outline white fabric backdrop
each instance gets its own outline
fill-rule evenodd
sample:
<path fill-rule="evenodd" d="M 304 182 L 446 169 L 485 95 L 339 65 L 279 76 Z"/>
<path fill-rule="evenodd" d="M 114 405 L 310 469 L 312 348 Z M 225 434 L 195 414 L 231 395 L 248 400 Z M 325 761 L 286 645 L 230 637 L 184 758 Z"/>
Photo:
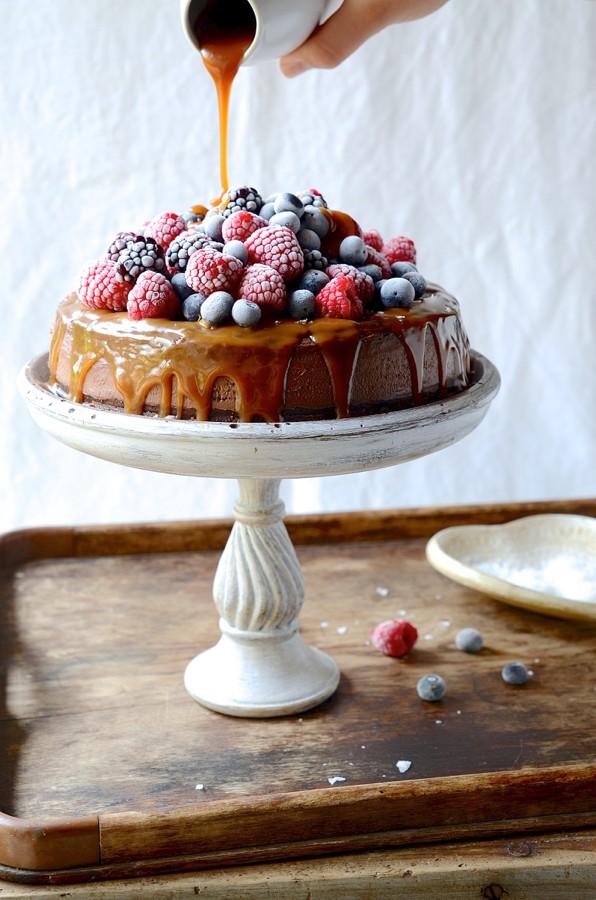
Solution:
<path fill-rule="evenodd" d="M 291 82 L 281 78 L 274 63 L 241 70 L 231 104 L 230 181 L 253 184 L 264 192 L 315 186 L 368 227 L 412 236 L 418 244 L 421 270 L 459 296 L 473 345 L 498 364 L 504 384 L 483 425 L 463 442 L 430 458 L 372 473 L 284 483 L 283 494 L 289 512 L 469 503 L 596 495 L 596 379 L 594 368 L 596 329 L 596 3 L 579 0 L 454 0 L 429 19 L 386 30 L 335 71 L 309 73 Z M 0 396 L 0 531 L 23 526 L 184 518 L 229 515 L 236 490 L 229 480 L 188 479 L 120 468 L 62 447 L 35 427 L 14 387 L 19 367 L 47 347 L 49 328 L 58 300 L 71 289 L 83 261 L 100 254 L 114 231 L 134 225 L 164 209 L 184 209 L 213 195 L 219 189 L 215 93 L 201 62 L 182 37 L 176 0 L 0 0 L 0 241 L 2 312 L 2 390 Z"/>

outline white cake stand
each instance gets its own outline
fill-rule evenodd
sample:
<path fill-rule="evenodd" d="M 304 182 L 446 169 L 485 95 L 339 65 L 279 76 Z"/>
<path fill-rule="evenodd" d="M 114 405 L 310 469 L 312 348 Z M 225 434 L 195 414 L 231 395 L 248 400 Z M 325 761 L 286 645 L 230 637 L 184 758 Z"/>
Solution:
<path fill-rule="evenodd" d="M 19 387 L 36 422 L 55 438 L 76 449 L 119 464 L 172 474 L 237 478 L 240 496 L 234 508 L 235 522 L 217 569 L 213 593 L 220 619 L 221 637 L 216 645 L 194 657 L 185 670 L 185 686 L 193 698 L 206 707 L 235 716 L 266 717 L 300 712 L 319 704 L 336 690 L 340 673 L 333 659 L 301 640 L 298 621 L 304 594 L 303 578 L 296 554 L 283 522 L 284 506 L 278 495 L 281 478 L 315 477 L 364 471 L 405 462 L 446 447 L 467 435 L 481 422 L 501 383 L 497 369 L 485 358 L 473 352 L 473 382 L 467 390 L 444 401 L 394 413 L 322 422 L 267 424 L 228 424 L 162 419 L 102 410 L 57 397 L 48 387 L 47 354 L 34 359 L 19 374 Z"/>

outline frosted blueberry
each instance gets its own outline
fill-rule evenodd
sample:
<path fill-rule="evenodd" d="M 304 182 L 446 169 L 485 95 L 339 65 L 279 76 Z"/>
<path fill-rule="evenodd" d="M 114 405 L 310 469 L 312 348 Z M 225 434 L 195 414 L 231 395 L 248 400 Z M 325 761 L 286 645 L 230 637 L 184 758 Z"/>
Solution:
<path fill-rule="evenodd" d="M 287 192 L 278 194 L 274 201 L 275 213 L 291 212 L 300 217 L 304 214 L 304 206 L 301 200 L 295 195 Z"/>
<path fill-rule="evenodd" d="M 300 219 L 293 211 L 284 211 L 279 213 L 275 213 L 269 220 L 269 224 L 281 226 L 289 228 L 296 234 L 297 234 L 300 228 Z"/>
<path fill-rule="evenodd" d="M 329 220 L 325 214 L 317 206 L 309 205 L 305 207 L 301 222 L 301 226 L 315 232 L 319 237 L 324 238 L 329 229 Z"/>
<path fill-rule="evenodd" d="M 402 261 L 396 261 L 391 266 L 391 272 L 394 277 L 401 277 L 407 272 L 416 272 L 417 270 L 416 266 L 410 262 Z"/>
<path fill-rule="evenodd" d="M 483 638 L 481 632 L 474 628 L 469 627 L 460 630 L 456 636 L 455 641 L 457 648 L 462 651 L 468 653 L 477 653 L 483 648 Z"/>
<path fill-rule="evenodd" d="M 188 321 L 197 321 L 201 316 L 201 309 L 203 304 L 207 298 L 202 293 L 192 293 L 182 300 L 182 311 L 184 319 Z"/>
<path fill-rule="evenodd" d="M 526 683 L 529 677 L 529 672 L 526 666 L 521 662 L 516 661 L 505 664 L 502 670 L 502 678 L 506 683 L 514 685 L 522 685 Z"/>
<path fill-rule="evenodd" d="M 339 257 L 342 262 L 357 267 L 365 264 L 368 256 L 368 252 L 364 241 L 356 235 L 351 235 L 343 239 L 339 247 Z"/>
<path fill-rule="evenodd" d="M 214 241 L 223 242 L 222 227 L 225 220 L 223 216 L 217 214 L 213 214 L 206 217 L 202 223 L 204 232 Z"/>
<path fill-rule="evenodd" d="M 268 222 L 275 213 L 275 208 L 273 202 L 266 202 L 263 206 L 259 212 L 259 216 Z"/>
<path fill-rule="evenodd" d="M 233 320 L 239 325 L 243 327 L 250 327 L 256 325 L 261 319 L 262 312 L 258 304 L 244 298 L 240 298 L 234 302 L 231 312 Z"/>
<path fill-rule="evenodd" d="M 232 256 L 240 261 L 245 266 L 248 261 L 248 249 L 242 241 L 236 240 L 232 240 L 223 245 L 222 252 L 225 255 Z"/>
<path fill-rule="evenodd" d="M 171 277 L 171 284 L 178 298 L 181 303 L 188 297 L 194 293 L 193 289 L 186 283 L 185 273 L 177 273 Z"/>
<path fill-rule="evenodd" d="M 402 277 L 413 285 L 415 292 L 415 298 L 420 299 L 426 291 L 427 287 L 427 283 L 424 277 L 418 272 L 406 272 Z"/>
<path fill-rule="evenodd" d="M 403 277 L 394 277 L 383 281 L 380 291 L 381 301 L 385 307 L 393 307 L 406 308 L 412 305 L 415 298 L 415 290 L 413 285 Z"/>
<path fill-rule="evenodd" d="M 382 271 L 380 267 L 374 264 L 366 264 L 358 267 L 359 271 L 360 271 L 370 276 L 375 283 L 382 279 Z"/>
<path fill-rule="evenodd" d="M 310 318 L 314 315 L 315 305 L 314 295 L 310 290 L 302 289 L 298 289 L 289 294 L 287 305 L 287 310 L 289 314 L 293 319 L 300 320 Z"/>
<path fill-rule="evenodd" d="M 301 228 L 297 235 L 299 244 L 303 249 L 312 250 L 319 250 L 321 246 L 321 238 L 313 231 L 311 229 Z"/>
<path fill-rule="evenodd" d="M 444 679 L 438 675 L 430 674 L 432 675 L 426 675 L 419 679 L 416 687 L 419 697 L 425 701 L 434 702 L 441 700 L 446 692 L 446 685 Z"/>
<path fill-rule="evenodd" d="M 329 276 L 323 271 L 316 269 L 310 269 L 304 271 L 298 282 L 298 289 L 303 289 L 313 293 L 315 297 L 329 281 Z"/>
<path fill-rule="evenodd" d="M 216 291 L 210 295 L 204 302 L 201 307 L 201 318 L 210 324 L 217 325 L 223 324 L 230 316 L 234 301 L 232 295 L 225 291 Z"/>

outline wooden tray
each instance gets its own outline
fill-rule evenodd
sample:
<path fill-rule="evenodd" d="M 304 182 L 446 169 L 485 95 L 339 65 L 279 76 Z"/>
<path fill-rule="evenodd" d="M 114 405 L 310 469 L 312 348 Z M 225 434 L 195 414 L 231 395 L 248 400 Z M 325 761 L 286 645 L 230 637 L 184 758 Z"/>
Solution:
<path fill-rule="evenodd" d="M 424 559 L 425 540 L 439 529 L 455 524 L 498 523 L 545 511 L 596 515 L 596 501 L 568 502 L 288 518 L 287 524 L 304 571 L 307 592 L 300 623 L 306 640 L 333 655 L 343 676 L 337 693 L 320 708 L 297 717 L 265 720 L 227 718 L 198 706 L 185 692 L 181 678 L 187 661 L 218 638 L 217 614 L 211 600 L 212 578 L 231 523 L 221 521 L 104 527 L 56 528 L 15 532 L 0 538 L 0 877 L 27 882 L 65 883 L 438 841 L 596 825 L 595 666 L 596 626 L 550 619 L 499 604 L 436 573 Z M 407 660 L 394 660 L 377 653 L 367 640 L 375 623 L 403 614 L 419 628 L 419 642 Z M 425 704 L 415 694 L 416 679 L 429 671 L 444 675 L 449 691 L 441 704 Z M 474 657 L 455 650 L 454 635 L 462 626 L 478 627 L 485 636 L 485 649 Z M 535 673 L 522 689 L 506 685 L 499 676 L 503 663 L 522 658 Z M 402 773 L 397 761 L 412 762 Z"/>

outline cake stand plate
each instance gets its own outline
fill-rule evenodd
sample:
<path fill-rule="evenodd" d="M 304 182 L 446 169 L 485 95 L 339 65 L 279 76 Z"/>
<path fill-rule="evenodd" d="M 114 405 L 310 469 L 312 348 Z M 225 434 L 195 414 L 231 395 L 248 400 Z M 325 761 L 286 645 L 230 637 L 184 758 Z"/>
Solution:
<path fill-rule="evenodd" d="M 317 705 L 334 693 L 339 681 L 339 669 L 330 657 L 304 643 L 299 634 L 299 615 L 305 591 L 301 569 L 283 521 L 284 507 L 279 497 L 280 478 L 314 477 L 371 470 L 415 459 L 453 444 L 479 426 L 500 386 L 499 374 L 491 362 L 479 354 L 472 353 L 472 383 L 467 390 L 445 400 L 402 411 L 358 418 L 299 423 L 213 423 L 130 415 L 61 399 L 48 386 L 47 354 L 31 361 L 19 374 L 19 387 L 36 422 L 54 437 L 73 448 L 119 464 L 173 474 L 234 478 L 239 482 L 239 499 L 234 508 L 235 522 L 215 575 L 213 594 L 220 617 L 221 638 L 214 647 L 198 655 L 187 666 L 184 683 L 192 697 L 205 706 L 227 714 L 248 717 L 265 717 L 297 713 Z"/>

